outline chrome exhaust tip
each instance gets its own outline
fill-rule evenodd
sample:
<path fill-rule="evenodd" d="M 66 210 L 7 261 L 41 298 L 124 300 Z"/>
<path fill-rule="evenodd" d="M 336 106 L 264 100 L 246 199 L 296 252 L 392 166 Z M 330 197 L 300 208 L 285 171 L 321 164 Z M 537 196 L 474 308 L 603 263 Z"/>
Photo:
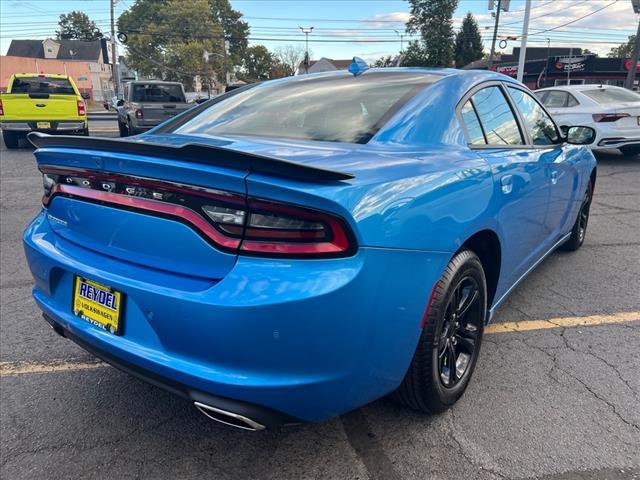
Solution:
<path fill-rule="evenodd" d="M 226 425 L 249 431 L 254 431 L 265 430 L 265 426 L 249 418 L 239 414 L 227 411 L 195 401 L 194 405 L 200 412 L 210 419 Z"/>

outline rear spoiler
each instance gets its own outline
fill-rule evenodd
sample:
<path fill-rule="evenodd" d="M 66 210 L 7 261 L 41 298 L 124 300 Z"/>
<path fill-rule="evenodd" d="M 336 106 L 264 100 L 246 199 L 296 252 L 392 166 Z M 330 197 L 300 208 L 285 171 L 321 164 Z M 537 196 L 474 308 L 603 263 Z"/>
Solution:
<path fill-rule="evenodd" d="M 293 162 L 277 158 L 242 152 L 226 148 L 197 143 L 190 143 L 179 146 L 168 145 L 148 142 L 142 139 L 133 140 L 127 139 L 48 135 L 38 132 L 31 132 L 28 136 L 29 141 L 37 148 L 52 147 L 59 147 L 79 149 L 93 149 L 121 153 L 145 155 L 188 161 L 236 169 L 245 169 L 251 172 L 263 173 L 287 177 L 299 180 L 320 182 L 325 181 L 336 181 L 353 179 L 354 175 Z"/>

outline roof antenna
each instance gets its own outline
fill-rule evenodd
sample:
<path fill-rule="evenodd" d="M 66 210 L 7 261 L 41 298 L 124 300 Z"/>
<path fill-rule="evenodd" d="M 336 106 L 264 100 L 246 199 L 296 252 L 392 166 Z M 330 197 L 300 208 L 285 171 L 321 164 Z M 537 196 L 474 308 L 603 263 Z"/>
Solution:
<path fill-rule="evenodd" d="M 365 71 L 369 69 L 368 64 L 364 60 L 359 57 L 353 57 L 353 60 L 348 69 L 349 72 L 356 76 L 360 75 Z"/>

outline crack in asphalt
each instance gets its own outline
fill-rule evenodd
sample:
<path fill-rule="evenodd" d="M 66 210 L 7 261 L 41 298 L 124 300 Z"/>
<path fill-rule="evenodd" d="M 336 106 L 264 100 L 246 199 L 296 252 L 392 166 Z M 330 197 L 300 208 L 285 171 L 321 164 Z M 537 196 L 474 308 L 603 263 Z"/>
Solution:
<path fill-rule="evenodd" d="M 618 410 L 615 404 L 600 395 L 595 391 L 585 382 L 568 370 L 561 367 L 557 353 L 551 354 L 546 349 L 533 344 L 529 343 L 525 337 L 521 340 L 528 346 L 541 352 L 551 358 L 552 362 L 552 367 L 548 373 L 550 378 L 556 380 L 557 383 L 561 383 L 558 379 L 553 376 L 553 372 L 557 370 L 562 372 L 577 382 L 588 392 L 595 398 L 607 405 L 618 419 L 625 424 L 640 432 L 640 425 L 626 419 Z M 586 353 L 578 350 L 571 347 L 568 340 L 565 335 L 568 328 L 560 325 L 561 331 L 559 335 L 562 339 L 566 348 L 576 353 Z M 555 350 L 562 350 L 556 347 Z"/>

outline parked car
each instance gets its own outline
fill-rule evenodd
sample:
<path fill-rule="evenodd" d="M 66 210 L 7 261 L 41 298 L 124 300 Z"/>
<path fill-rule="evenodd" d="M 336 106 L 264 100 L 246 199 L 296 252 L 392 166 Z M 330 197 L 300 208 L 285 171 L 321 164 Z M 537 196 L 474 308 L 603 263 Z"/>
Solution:
<path fill-rule="evenodd" d="M 89 95 L 80 93 L 72 78 L 66 75 L 42 74 L 23 74 L 13 74 L 9 79 L 7 92 L 0 95 L 0 127 L 6 147 L 12 149 L 19 147 L 19 140 L 32 131 L 37 131 L 49 133 L 60 133 L 84 135 L 88 135 L 88 125 L 85 100 Z"/>
<path fill-rule="evenodd" d="M 218 97 L 134 139 L 70 138 L 30 135 L 44 179 L 43 209 L 24 232 L 24 245 L 35 283 L 33 296 L 53 329 L 106 361 L 189 400 L 210 418 L 248 430 L 334 417 L 390 393 L 403 404 L 421 411 L 442 412 L 464 393 L 477 362 L 484 326 L 518 283 L 554 249 L 577 250 L 584 242 L 596 174 L 596 159 L 586 147 L 596 133 L 589 127 L 571 126 L 565 137 L 528 89 L 510 78 L 491 72 L 438 69 L 357 69 L 354 75 L 344 71 L 291 77 L 246 87 Z"/>
<path fill-rule="evenodd" d="M 123 88 L 123 98 L 117 101 L 119 133 L 122 137 L 139 134 L 156 126 L 170 118 L 185 111 L 193 105 L 187 103 L 183 85 L 177 82 L 155 81 L 133 81 L 125 84 Z"/>
<path fill-rule="evenodd" d="M 119 98 L 118 96 L 114 96 L 109 99 L 109 100 L 104 102 L 103 105 L 104 109 L 109 111 L 112 110 L 116 112 L 118 111 L 118 105 L 117 105 Z"/>
<path fill-rule="evenodd" d="M 589 126 L 596 130 L 596 139 L 592 145 L 592 149 L 619 149 L 626 155 L 640 155 L 640 94 L 620 87 L 605 85 L 574 85 L 570 86 L 553 87 L 537 90 L 535 94 L 550 112 L 558 124 L 562 126 L 577 124 Z"/>

